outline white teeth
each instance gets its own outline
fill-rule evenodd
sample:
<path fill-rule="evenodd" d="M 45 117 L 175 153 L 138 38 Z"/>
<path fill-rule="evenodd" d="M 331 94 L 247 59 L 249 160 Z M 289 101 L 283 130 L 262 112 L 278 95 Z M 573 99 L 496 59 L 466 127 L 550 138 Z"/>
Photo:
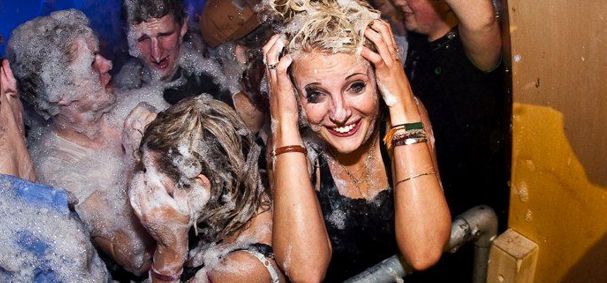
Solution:
<path fill-rule="evenodd" d="M 347 125 L 343 127 L 336 127 L 332 129 L 340 133 L 346 133 L 350 131 L 354 128 L 356 124 L 355 123 L 353 124 Z"/>

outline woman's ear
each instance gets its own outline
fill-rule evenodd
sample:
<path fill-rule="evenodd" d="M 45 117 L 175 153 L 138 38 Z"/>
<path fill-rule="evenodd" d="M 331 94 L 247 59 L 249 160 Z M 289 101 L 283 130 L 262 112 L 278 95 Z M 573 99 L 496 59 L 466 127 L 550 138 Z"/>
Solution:
<path fill-rule="evenodd" d="M 211 183 L 209 179 L 204 175 L 203 174 L 199 174 L 199 175 L 195 177 L 196 182 L 204 188 L 205 190 L 210 191 L 211 187 Z"/>

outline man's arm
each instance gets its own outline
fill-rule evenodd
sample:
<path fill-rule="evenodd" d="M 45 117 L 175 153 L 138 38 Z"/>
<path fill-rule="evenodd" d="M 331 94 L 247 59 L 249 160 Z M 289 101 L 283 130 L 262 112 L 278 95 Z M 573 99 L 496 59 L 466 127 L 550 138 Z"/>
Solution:
<path fill-rule="evenodd" d="M 496 67 L 500 62 L 502 45 L 501 34 L 499 25 L 495 15 L 494 8 L 490 0 L 445 0 L 451 8 L 459 20 L 459 31 L 467 55 L 478 68 L 484 71 L 490 71 Z"/>

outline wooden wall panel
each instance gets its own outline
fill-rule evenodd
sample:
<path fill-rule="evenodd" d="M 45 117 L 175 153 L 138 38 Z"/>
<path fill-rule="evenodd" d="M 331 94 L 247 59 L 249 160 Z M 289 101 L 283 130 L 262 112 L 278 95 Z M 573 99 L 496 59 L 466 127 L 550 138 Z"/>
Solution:
<path fill-rule="evenodd" d="M 512 89 L 514 103 L 513 114 L 513 153 L 509 226 L 539 245 L 539 251 L 535 282 L 607 282 L 607 272 L 604 267 L 607 263 L 607 155 L 607 0 L 582 1 L 560 0 L 508 0 L 508 19 L 510 24 Z"/>

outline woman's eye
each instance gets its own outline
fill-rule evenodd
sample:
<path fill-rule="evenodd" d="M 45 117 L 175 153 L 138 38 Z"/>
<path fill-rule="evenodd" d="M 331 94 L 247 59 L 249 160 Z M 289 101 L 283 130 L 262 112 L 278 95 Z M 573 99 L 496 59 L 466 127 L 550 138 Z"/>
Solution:
<path fill-rule="evenodd" d="M 320 102 L 323 95 L 323 93 L 315 89 L 306 89 L 305 91 L 306 95 L 306 99 L 308 103 L 318 103 Z"/>
<path fill-rule="evenodd" d="M 351 85 L 350 90 L 354 93 L 361 93 L 365 90 L 366 84 L 363 82 L 356 82 Z"/>

